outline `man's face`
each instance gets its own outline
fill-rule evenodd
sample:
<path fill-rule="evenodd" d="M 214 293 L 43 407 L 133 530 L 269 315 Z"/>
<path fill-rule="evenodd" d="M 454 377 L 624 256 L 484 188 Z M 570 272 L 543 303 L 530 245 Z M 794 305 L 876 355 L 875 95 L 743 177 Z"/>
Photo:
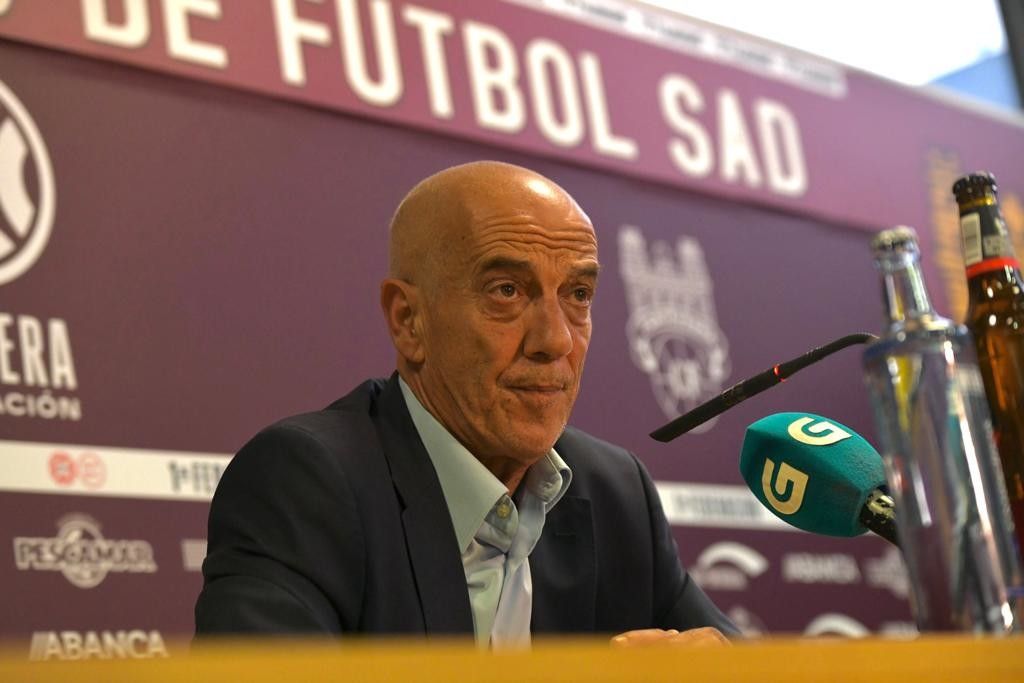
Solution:
<path fill-rule="evenodd" d="M 537 181 L 513 199 L 491 199 L 470 210 L 470 225 L 442 249 L 446 255 L 436 285 L 428 295 L 423 317 L 425 360 L 421 370 L 422 384 L 435 415 L 476 457 L 510 459 L 529 465 L 547 452 L 563 431 L 576 398 L 591 333 L 591 303 L 596 285 L 598 267 L 596 238 L 589 220 L 567 196 Z"/>

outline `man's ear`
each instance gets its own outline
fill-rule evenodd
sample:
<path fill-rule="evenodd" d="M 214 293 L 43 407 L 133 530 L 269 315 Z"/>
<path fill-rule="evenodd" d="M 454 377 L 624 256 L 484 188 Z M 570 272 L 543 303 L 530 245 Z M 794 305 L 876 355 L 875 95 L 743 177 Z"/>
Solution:
<path fill-rule="evenodd" d="M 408 362 L 414 364 L 420 364 L 426 359 L 421 328 L 422 314 L 419 289 L 410 283 L 400 279 L 388 278 L 381 283 L 380 292 L 380 300 L 390 335 L 399 354 Z"/>

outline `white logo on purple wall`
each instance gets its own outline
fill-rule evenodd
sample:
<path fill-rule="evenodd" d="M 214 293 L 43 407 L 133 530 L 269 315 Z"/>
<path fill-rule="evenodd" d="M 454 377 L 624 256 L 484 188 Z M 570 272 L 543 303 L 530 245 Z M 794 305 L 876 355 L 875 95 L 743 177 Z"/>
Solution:
<path fill-rule="evenodd" d="M 71 584 L 84 589 L 96 587 L 104 580 L 109 572 L 154 573 L 157 569 L 152 546 L 145 540 L 106 539 L 102 534 L 99 522 L 86 515 L 75 513 L 64 516 L 58 521 L 58 535 L 54 537 L 14 537 L 15 564 L 19 571 L 60 571 Z"/>
<path fill-rule="evenodd" d="M 902 599 L 908 599 L 910 591 L 909 576 L 902 556 L 898 549 L 890 546 L 886 548 L 880 557 L 868 558 L 864 561 L 866 583 L 873 588 L 888 589 L 895 596 Z"/>
<path fill-rule="evenodd" d="M 750 580 L 763 574 L 769 567 L 769 561 L 758 552 L 747 546 L 736 542 L 724 541 L 712 544 L 699 554 L 690 571 L 690 575 L 703 589 L 715 591 L 742 591 L 748 589 Z"/>
<path fill-rule="evenodd" d="M 713 286 L 700 245 L 695 238 L 683 236 L 677 240 L 675 253 L 666 242 L 654 242 L 649 254 L 645 238 L 639 228 L 624 225 L 619 232 L 620 269 L 624 284 L 630 313 L 626 328 L 632 358 L 637 367 L 649 376 L 654 394 L 666 417 L 673 418 L 690 410 L 719 393 L 731 370 L 727 339 L 718 325 L 713 298 Z M 715 424 L 713 419 L 692 430 L 698 433 L 709 429 Z"/>
<path fill-rule="evenodd" d="M 37 260 L 46 246 L 51 232 L 55 210 L 55 186 L 50 158 L 43 140 L 34 122 L 22 104 L 8 87 L 0 80 L 0 285 L 10 282 L 26 272 Z"/>
<path fill-rule="evenodd" d="M 856 638 L 870 635 L 870 631 L 865 625 L 853 618 L 843 614 L 835 613 L 825 613 L 814 618 L 804 629 L 804 636 L 836 635 Z"/>
<path fill-rule="evenodd" d="M 131 630 L 74 631 L 70 630 L 52 631 L 36 631 L 32 633 L 29 657 L 30 661 L 62 660 L 117 659 L 140 659 L 164 657 L 169 656 L 162 634 L 157 630 L 129 629 Z"/>

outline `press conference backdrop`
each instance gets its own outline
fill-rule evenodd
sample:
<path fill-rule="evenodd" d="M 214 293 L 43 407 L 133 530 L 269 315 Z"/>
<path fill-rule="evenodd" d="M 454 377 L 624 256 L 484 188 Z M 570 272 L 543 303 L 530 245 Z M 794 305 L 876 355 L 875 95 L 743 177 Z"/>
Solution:
<path fill-rule="evenodd" d="M 880 296 L 867 245 L 874 231 L 896 224 L 914 225 L 921 235 L 929 285 L 940 310 L 959 317 L 964 306 L 957 220 L 948 187 L 959 173 L 983 167 L 997 174 L 1010 226 L 1019 240 L 1024 230 L 1024 125 L 720 28 L 620 2 L 265 0 L 5 0 L 0 2 L 0 548 L 1 636 L 22 644 L 33 659 L 164 655 L 168 639 L 191 632 L 210 496 L 231 454 L 258 429 L 281 416 L 322 407 L 366 377 L 388 374 L 394 357 L 375 301 L 386 263 L 386 225 L 399 199 L 418 179 L 450 165 L 486 157 L 521 164 L 554 178 L 579 200 L 595 223 L 604 267 L 594 312 L 595 331 L 574 424 L 637 452 L 656 478 L 686 566 L 720 606 L 747 632 L 866 633 L 912 630 L 905 577 L 897 552 L 876 537 L 826 538 L 790 530 L 759 505 L 743 484 L 736 465 L 746 425 L 771 412 L 810 410 L 874 437 L 857 349 L 844 351 L 668 445 L 649 440 L 647 432 L 750 374 L 843 334 L 882 329 Z"/>

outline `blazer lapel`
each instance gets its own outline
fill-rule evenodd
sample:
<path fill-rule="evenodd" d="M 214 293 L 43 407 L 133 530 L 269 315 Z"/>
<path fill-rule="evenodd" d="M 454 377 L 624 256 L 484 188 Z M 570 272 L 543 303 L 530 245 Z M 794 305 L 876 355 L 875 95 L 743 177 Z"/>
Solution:
<path fill-rule="evenodd" d="M 533 603 L 531 629 L 534 633 L 553 633 L 593 632 L 595 625 L 596 576 L 595 552 L 590 499 L 565 495 L 547 516 L 542 535 L 530 557 L 530 568 L 533 581 Z"/>
<path fill-rule="evenodd" d="M 450 515 L 435 471 L 410 417 L 395 372 L 384 387 L 378 399 L 376 421 L 378 434 L 390 469 L 394 485 L 403 505 L 402 519 L 407 547 L 427 634 L 472 634 L 474 629 L 462 561 Z"/>

